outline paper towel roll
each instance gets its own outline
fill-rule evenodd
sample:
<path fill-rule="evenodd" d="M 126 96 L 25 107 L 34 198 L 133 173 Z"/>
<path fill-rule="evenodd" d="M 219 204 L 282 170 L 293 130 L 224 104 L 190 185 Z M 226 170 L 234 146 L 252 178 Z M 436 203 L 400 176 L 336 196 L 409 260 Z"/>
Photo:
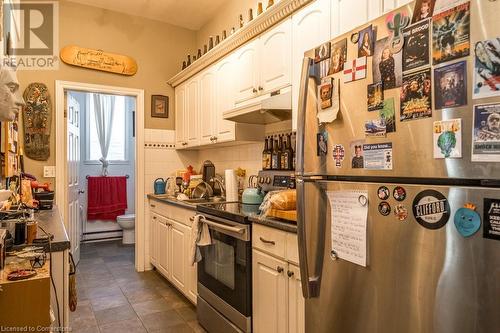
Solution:
<path fill-rule="evenodd" d="M 231 169 L 227 169 L 226 171 L 225 169 L 225 177 L 226 197 L 226 201 L 238 201 L 238 183 L 237 176 L 235 170 Z"/>

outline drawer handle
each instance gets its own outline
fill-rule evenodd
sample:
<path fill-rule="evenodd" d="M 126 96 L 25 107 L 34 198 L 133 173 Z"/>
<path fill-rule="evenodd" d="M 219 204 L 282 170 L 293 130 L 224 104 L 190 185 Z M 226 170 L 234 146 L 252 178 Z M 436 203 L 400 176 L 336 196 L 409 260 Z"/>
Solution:
<path fill-rule="evenodd" d="M 157 206 L 152 204 L 151 203 L 150 207 L 155 208 Z"/>
<path fill-rule="evenodd" d="M 277 269 L 276 269 L 278 273 L 282 273 L 284 270 L 284 268 L 280 266 L 277 266 Z"/>
<path fill-rule="evenodd" d="M 295 273 L 291 271 L 287 271 L 287 274 L 290 279 L 294 274 Z"/>
<path fill-rule="evenodd" d="M 268 244 L 275 245 L 275 241 L 267 240 L 261 237 L 259 237 L 262 242 Z"/>

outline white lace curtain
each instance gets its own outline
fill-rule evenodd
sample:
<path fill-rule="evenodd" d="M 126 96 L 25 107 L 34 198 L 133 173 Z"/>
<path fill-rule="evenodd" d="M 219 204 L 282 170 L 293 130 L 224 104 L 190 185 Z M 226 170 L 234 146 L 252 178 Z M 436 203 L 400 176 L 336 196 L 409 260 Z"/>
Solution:
<path fill-rule="evenodd" d="M 115 97 L 111 95 L 96 94 L 92 94 L 93 96 L 94 110 L 98 137 L 101 151 L 101 157 L 99 160 L 102 164 L 102 169 L 101 176 L 107 176 L 109 162 L 107 161 L 107 157 L 110 144 L 114 109 L 115 101 Z"/>

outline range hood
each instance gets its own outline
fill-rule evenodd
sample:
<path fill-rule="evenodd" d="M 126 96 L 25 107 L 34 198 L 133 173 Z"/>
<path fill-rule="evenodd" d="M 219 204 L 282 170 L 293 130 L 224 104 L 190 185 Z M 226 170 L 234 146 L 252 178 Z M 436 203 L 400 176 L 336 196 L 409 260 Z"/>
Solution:
<path fill-rule="evenodd" d="M 223 119 L 240 123 L 257 124 L 268 124 L 291 119 L 292 113 L 291 88 L 287 87 L 252 99 L 238 104 L 236 104 L 236 108 L 223 112 Z"/>

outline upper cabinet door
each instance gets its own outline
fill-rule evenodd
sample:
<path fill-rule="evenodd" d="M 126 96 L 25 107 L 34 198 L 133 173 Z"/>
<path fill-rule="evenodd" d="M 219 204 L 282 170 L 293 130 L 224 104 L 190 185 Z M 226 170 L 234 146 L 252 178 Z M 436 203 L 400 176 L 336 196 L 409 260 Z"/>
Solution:
<path fill-rule="evenodd" d="M 235 101 L 238 103 L 256 96 L 258 92 L 259 76 L 259 61 L 258 50 L 259 40 L 255 39 L 236 51 L 235 64 L 236 66 L 235 71 L 237 79 L 235 83 L 236 89 Z"/>
<path fill-rule="evenodd" d="M 199 82 L 200 108 L 199 113 L 200 125 L 200 144 L 209 144 L 213 142 L 215 130 L 215 119 L 214 114 L 216 111 L 215 107 L 216 95 L 216 77 L 211 68 L 200 75 Z"/>
<path fill-rule="evenodd" d="M 266 93 L 291 85 L 292 34 L 292 28 L 291 19 L 289 18 L 262 35 L 260 38 L 260 83 L 257 88 L 260 93 Z"/>
<path fill-rule="evenodd" d="M 414 0 L 383 0 L 383 11 L 386 12 L 390 11 L 397 8 L 407 4 Z"/>
<path fill-rule="evenodd" d="M 187 140 L 188 146 L 195 146 L 199 145 L 199 122 L 198 124 L 199 116 L 199 78 L 197 75 L 186 84 L 186 107 L 187 117 L 184 118 L 186 122 L 184 125 L 184 128 L 187 132 Z"/>
<path fill-rule="evenodd" d="M 300 89 L 301 71 L 301 67 L 305 52 L 330 39 L 330 6 L 331 0 L 316 0 L 293 15 L 292 20 L 292 129 L 297 130 L 298 98 Z"/>
<path fill-rule="evenodd" d="M 186 91 L 186 84 L 181 84 L 175 88 L 175 139 L 176 147 L 180 148 L 184 147 L 187 142 L 185 127 L 185 123 L 186 111 L 185 107 Z"/>
<path fill-rule="evenodd" d="M 234 140 L 235 136 L 235 122 L 224 120 L 223 113 L 234 108 L 235 100 L 234 77 L 235 59 L 231 54 L 218 63 L 215 67 L 216 79 L 215 95 L 216 95 L 215 126 L 216 132 L 215 130 L 216 141 L 219 142 Z"/>
<path fill-rule="evenodd" d="M 383 4 L 384 0 L 333 0 L 331 10 L 332 10 L 331 19 L 332 26 L 331 30 L 332 38 L 349 31 L 368 22 L 373 19 L 381 15 L 382 13 Z"/>

